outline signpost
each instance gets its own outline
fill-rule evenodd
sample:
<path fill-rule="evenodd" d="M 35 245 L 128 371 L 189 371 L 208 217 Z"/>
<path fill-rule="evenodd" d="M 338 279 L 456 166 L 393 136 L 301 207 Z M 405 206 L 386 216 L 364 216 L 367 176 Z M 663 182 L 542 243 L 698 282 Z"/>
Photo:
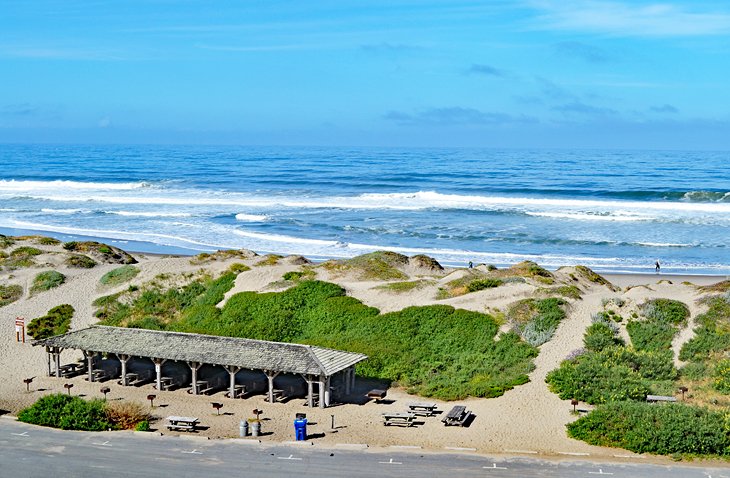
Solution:
<path fill-rule="evenodd" d="M 21 317 L 16 317 L 15 322 L 16 342 L 20 342 L 25 343 L 25 319 Z"/>

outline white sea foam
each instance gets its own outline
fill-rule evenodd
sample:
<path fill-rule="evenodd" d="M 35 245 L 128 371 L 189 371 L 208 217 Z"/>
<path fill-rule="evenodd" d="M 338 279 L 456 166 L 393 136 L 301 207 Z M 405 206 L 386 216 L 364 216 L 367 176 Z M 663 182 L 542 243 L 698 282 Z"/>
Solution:
<path fill-rule="evenodd" d="M 76 209 L 72 208 L 68 209 L 59 209 L 43 208 L 42 207 L 41 212 L 49 214 L 74 214 L 84 212 L 88 212 L 87 210 L 81 209 Z"/>
<path fill-rule="evenodd" d="M 151 183 L 143 182 L 111 183 L 83 182 L 65 180 L 43 181 L 5 180 L 0 180 L 0 191 L 12 191 L 21 192 L 25 191 L 56 190 L 129 190 L 150 187 Z"/>
<path fill-rule="evenodd" d="M 655 218 L 643 215 L 619 214 L 605 214 L 577 213 L 547 212 L 526 212 L 527 215 L 539 217 L 587 221 L 605 221 L 626 222 L 647 221 Z"/>
<path fill-rule="evenodd" d="M 642 246 L 653 247 L 690 247 L 694 246 L 692 244 L 676 243 L 668 243 L 646 242 L 638 242 L 637 244 Z"/>
<path fill-rule="evenodd" d="M 239 213 L 235 215 L 235 219 L 240 221 L 249 222 L 261 222 L 265 221 L 269 219 L 269 217 L 265 215 L 259 215 L 251 214 Z"/>
<path fill-rule="evenodd" d="M 175 212 L 166 212 L 152 211 L 148 212 L 134 211 L 104 211 L 105 214 L 117 215 L 121 216 L 130 217 L 190 217 L 193 215 L 189 213 Z"/>

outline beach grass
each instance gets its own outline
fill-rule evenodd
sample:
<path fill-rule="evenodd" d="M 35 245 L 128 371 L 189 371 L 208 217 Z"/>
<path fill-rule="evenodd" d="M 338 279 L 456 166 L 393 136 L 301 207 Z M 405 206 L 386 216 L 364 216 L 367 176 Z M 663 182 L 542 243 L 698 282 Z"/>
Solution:
<path fill-rule="evenodd" d="M 115 286 L 129 281 L 138 275 L 140 271 L 137 267 L 130 265 L 125 265 L 112 270 L 104 274 L 100 279 L 101 284 L 109 286 Z"/>
<path fill-rule="evenodd" d="M 23 287 L 18 284 L 0 284 L 0 307 L 2 307 L 18 300 L 22 297 L 23 291 Z"/>
<path fill-rule="evenodd" d="M 62 304 L 49 310 L 46 315 L 32 319 L 27 327 L 28 334 L 37 340 L 43 339 L 68 332 L 73 315 L 75 311 L 71 305 L 67 304 Z"/>
<path fill-rule="evenodd" d="M 35 276 L 30 291 L 32 295 L 40 292 L 46 291 L 59 286 L 65 282 L 65 276 L 60 272 L 51 270 L 39 273 Z"/>

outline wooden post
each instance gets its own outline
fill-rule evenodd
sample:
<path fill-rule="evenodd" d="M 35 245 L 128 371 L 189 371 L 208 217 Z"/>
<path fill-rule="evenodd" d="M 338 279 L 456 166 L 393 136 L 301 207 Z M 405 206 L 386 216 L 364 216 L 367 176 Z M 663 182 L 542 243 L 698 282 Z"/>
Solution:
<path fill-rule="evenodd" d="M 343 373 L 343 375 L 345 394 L 349 396 L 351 392 L 351 382 L 350 375 L 352 371 L 351 368 L 347 368 Z"/>
<path fill-rule="evenodd" d="M 50 377 L 52 376 L 51 363 L 51 352 L 49 347 L 47 346 L 46 345 L 47 358 L 48 376 Z"/>
<path fill-rule="evenodd" d="M 330 405 L 331 397 L 331 376 L 327 376 L 326 378 L 324 395 L 324 399 L 325 407 L 327 407 Z"/>
<path fill-rule="evenodd" d="M 195 395 L 199 394 L 198 393 L 197 380 L 197 373 L 198 369 L 202 366 L 202 364 L 195 362 L 191 362 L 187 364 L 190 366 L 192 373 L 192 393 Z"/>
<path fill-rule="evenodd" d="M 230 366 L 225 366 L 225 369 L 228 371 L 230 379 L 229 384 L 229 398 L 235 398 L 235 377 L 238 371 L 242 370 L 240 367 Z"/>
<path fill-rule="evenodd" d="M 324 376 L 320 376 L 319 379 L 318 386 L 319 384 L 319 408 L 325 408 L 325 384 L 326 380 Z"/>
<path fill-rule="evenodd" d="M 123 386 L 127 386 L 128 385 L 127 378 L 127 363 L 131 356 L 122 354 L 119 354 L 117 355 L 120 361 L 121 365 L 121 381 Z"/>
<path fill-rule="evenodd" d="M 351 372 L 350 379 L 351 377 L 351 383 L 350 387 L 351 391 L 354 391 L 355 387 L 355 381 L 356 371 L 355 366 L 353 366 L 350 368 Z"/>
<path fill-rule="evenodd" d="M 156 378 L 156 386 L 158 391 L 162 391 L 161 384 L 161 367 L 166 361 L 166 359 L 153 358 L 152 360 L 155 366 Z"/>
<path fill-rule="evenodd" d="M 274 403 L 275 400 L 273 392 L 273 384 L 274 380 L 279 374 L 279 372 L 274 373 L 274 372 L 267 371 L 265 370 L 264 372 L 267 377 L 268 381 L 268 395 L 269 403 Z"/>
<path fill-rule="evenodd" d="M 311 410 L 314 407 L 313 390 L 313 381 L 311 375 L 307 375 L 306 379 L 307 383 L 308 391 L 308 405 Z"/>
<path fill-rule="evenodd" d="M 94 382 L 93 373 L 93 365 L 95 353 L 90 351 L 87 355 L 88 378 L 89 383 L 90 382 Z"/>
<path fill-rule="evenodd" d="M 54 347 L 54 354 L 55 370 L 55 374 L 57 378 L 61 378 L 60 363 L 60 351 L 61 351 L 58 347 Z"/>

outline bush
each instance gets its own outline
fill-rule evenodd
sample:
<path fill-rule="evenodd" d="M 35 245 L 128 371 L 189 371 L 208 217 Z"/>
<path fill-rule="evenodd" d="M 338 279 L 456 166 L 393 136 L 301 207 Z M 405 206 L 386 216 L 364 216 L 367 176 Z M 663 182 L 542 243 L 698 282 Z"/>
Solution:
<path fill-rule="evenodd" d="M 413 281 L 409 281 L 393 282 L 377 286 L 374 288 L 385 290 L 392 292 L 399 293 L 407 292 L 422 288 L 432 283 L 431 281 L 425 280 L 415 280 Z"/>
<path fill-rule="evenodd" d="M 35 256 L 40 255 L 44 252 L 41 250 L 33 247 L 27 246 L 23 246 L 15 249 L 10 253 L 10 257 L 16 258 L 26 256 Z"/>
<path fill-rule="evenodd" d="M 696 335 L 682 346 L 679 357 L 683 361 L 708 361 L 716 354 L 730 351 L 730 302 L 721 295 L 715 295 L 702 301 L 708 305 L 708 311 L 695 319 L 699 325 L 694 331 Z"/>
<path fill-rule="evenodd" d="M 26 423 L 70 430 L 101 431 L 116 427 L 107 417 L 105 413 L 105 403 L 100 400 L 86 401 L 78 397 L 64 394 L 51 394 L 40 398 L 32 406 L 21 411 L 18 415 L 18 420 Z"/>
<path fill-rule="evenodd" d="M 467 285 L 468 292 L 474 292 L 489 288 L 494 288 L 500 286 L 503 282 L 502 280 L 494 278 L 487 278 L 483 279 L 478 279 L 471 282 Z"/>
<path fill-rule="evenodd" d="M 627 325 L 627 331 L 631 339 L 632 345 L 638 350 L 657 351 L 662 350 L 666 350 L 670 348 L 674 337 L 678 332 L 677 328 L 668 323 L 655 320 L 648 320 L 644 321 L 630 321 Z"/>
<path fill-rule="evenodd" d="M 586 332 L 584 338 L 584 347 L 588 350 L 596 352 L 599 352 L 608 347 L 619 345 L 624 345 L 623 340 L 617 336 L 616 331 L 604 323 L 598 322 L 600 323 L 594 323 L 586 329 Z"/>
<path fill-rule="evenodd" d="M 79 254 L 72 254 L 65 260 L 65 264 L 70 267 L 79 268 L 92 268 L 97 265 L 96 261 L 87 256 Z"/>
<path fill-rule="evenodd" d="M 644 403 L 621 402 L 603 405 L 576 421 L 567 425 L 569 436 L 599 446 L 621 447 L 637 453 L 712 455 L 730 455 L 730 437 L 723 427 L 727 422 L 727 418 L 721 413 L 702 408 L 673 403 L 654 405 Z"/>
<path fill-rule="evenodd" d="M 134 430 L 137 431 L 146 432 L 151 431 L 151 428 L 148 420 L 143 420 L 135 425 Z"/>
<path fill-rule="evenodd" d="M 103 275 L 100 280 L 101 284 L 112 286 L 121 284 L 134 278 L 140 272 L 138 268 L 131 265 L 125 265 L 112 270 Z"/>
<path fill-rule="evenodd" d="M 21 298 L 23 293 L 23 287 L 17 284 L 7 284 L 9 285 L 0 284 L 0 307 L 1 307 L 16 301 Z"/>
<path fill-rule="evenodd" d="M 65 282 L 65 277 L 62 273 L 55 271 L 47 271 L 38 274 L 35 276 L 31 290 L 31 294 L 35 293 L 45 291 L 59 286 Z"/>
<path fill-rule="evenodd" d="M 298 271 L 289 271 L 291 272 L 287 272 L 283 275 L 283 279 L 287 281 L 296 281 L 300 279 L 304 276 L 304 272 Z"/>
<path fill-rule="evenodd" d="M 548 298 L 540 300 L 532 299 L 524 299 L 511 306 L 508 312 L 508 319 L 512 322 L 514 327 L 527 342 L 534 346 L 538 346 L 548 341 L 552 336 L 560 323 L 565 317 L 565 312 L 562 307 L 565 303 L 564 299 L 556 298 Z"/>
<path fill-rule="evenodd" d="M 217 280 L 167 291 L 147 290 L 133 299 L 121 301 L 120 294 L 97 299 L 96 304 L 106 324 L 112 322 L 138 326 L 165 326 L 166 330 L 309 344 L 367 354 L 370 359 L 357 365 L 358 375 L 397 382 L 413 393 L 447 400 L 460 399 L 468 396 L 493 397 L 527 381 L 538 351 L 512 333 L 497 336 L 498 324 L 492 316 L 445 306 L 412 307 L 385 315 L 351 297 L 339 285 L 318 281 L 303 281 L 286 291 L 265 293 L 243 292 L 231 296 L 221 310 L 215 307 L 236 277 L 231 274 Z"/>
<path fill-rule="evenodd" d="M 62 244 L 60 243 L 62 242 L 57 239 L 49 237 L 41 237 L 37 239 L 38 244 L 45 245 L 55 245 Z"/>
<path fill-rule="evenodd" d="M 63 304 L 52 308 L 46 315 L 34 319 L 28 324 L 27 329 L 28 334 L 37 340 L 43 339 L 68 332 L 70 325 L 71 319 L 75 311 L 71 305 L 67 304 Z"/>
<path fill-rule="evenodd" d="M 682 302 L 676 300 L 666 299 L 655 299 L 645 302 L 641 307 L 641 311 L 645 317 L 651 321 L 657 321 L 671 324 L 676 326 L 685 325 L 690 315 L 688 307 Z"/>
<path fill-rule="evenodd" d="M 730 359 L 725 359 L 718 362 L 715 366 L 713 377 L 714 378 L 713 385 L 715 389 L 724 394 L 730 394 Z"/>
<path fill-rule="evenodd" d="M 147 429 L 149 429 L 149 425 L 148 421 L 151 417 L 145 406 L 136 402 L 118 401 L 106 402 L 105 411 L 106 416 L 109 421 L 115 424 L 116 428 L 125 429 L 125 430 L 134 429 L 143 422 L 147 422 Z"/>
<path fill-rule="evenodd" d="M 251 270 L 251 268 L 245 264 L 241 263 L 232 263 L 228 270 L 233 273 L 237 274 Z"/>

